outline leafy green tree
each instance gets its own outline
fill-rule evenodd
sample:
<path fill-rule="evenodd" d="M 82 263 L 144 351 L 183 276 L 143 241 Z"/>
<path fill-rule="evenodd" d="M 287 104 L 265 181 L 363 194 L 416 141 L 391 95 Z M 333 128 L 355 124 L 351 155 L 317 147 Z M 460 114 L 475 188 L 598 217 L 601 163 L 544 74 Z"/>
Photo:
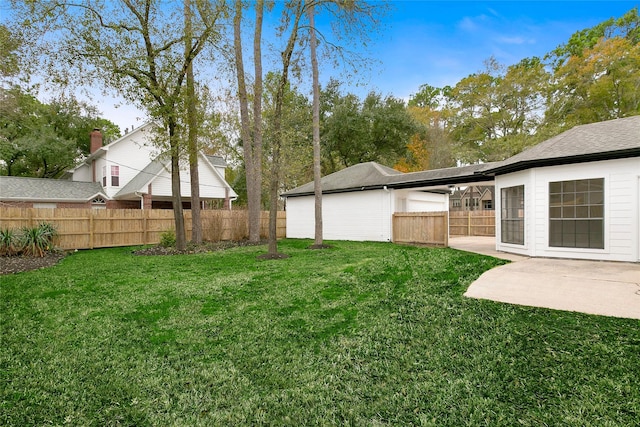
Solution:
<path fill-rule="evenodd" d="M 45 0 L 36 2 L 13 2 L 19 24 L 34 35 L 49 33 L 49 37 L 40 37 L 42 42 L 32 57 L 46 59 L 42 66 L 50 79 L 58 83 L 85 85 L 95 83 L 116 91 L 125 99 L 147 110 L 164 127 L 164 135 L 158 135 L 158 145 L 168 142 L 171 166 L 172 197 L 176 234 L 176 247 L 181 250 L 187 246 L 180 188 L 180 159 L 184 145 L 181 140 L 179 115 L 185 104 L 185 81 L 189 67 L 217 33 L 217 21 L 223 11 L 219 2 L 197 1 L 192 21 L 190 50 L 185 50 L 184 6 L 155 0 L 122 0 L 110 2 L 95 2 L 87 0 L 71 3 L 55 0 Z"/>
<path fill-rule="evenodd" d="M 574 33 L 566 44 L 560 45 L 546 57 L 554 67 L 554 83 L 549 92 L 545 126 L 558 132 L 575 125 L 640 114 L 640 18 L 636 7 L 617 19 L 610 19 L 592 28 L 582 30 Z"/>
<path fill-rule="evenodd" d="M 15 86 L 9 89 L 0 89 L 0 173 L 5 175 L 56 178 L 72 167 L 78 159 L 89 154 L 89 134 L 93 128 L 101 128 L 107 142 L 120 136 L 118 127 L 110 121 L 98 117 L 95 108 L 73 99 L 57 100 L 49 104 L 45 104 Z"/>
<path fill-rule="evenodd" d="M 428 106 L 421 107 L 413 105 L 408 107 L 408 111 L 417 125 L 417 130 L 411 137 L 407 147 L 407 154 L 399 160 L 394 167 L 403 172 L 411 172 L 450 167 L 456 166 L 456 162 L 453 153 L 453 146 L 446 119 L 448 111 L 435 109 Z"/>
<path fill-rule="evenodd" d="M 586 50 L 582 57 L 574 56 L 556 72 L 557 83 L 547 113 L 547 121 L 564 127 L 640 114 L 640 44 L 632 45 L 627 39 L 615 38 L 601 41 L 592 48 Z"/>
<path fill-rule="evenodd" d="M 329 173 L 361 162 L 376 161 L 385 164 L 394 164 L 404 154 L 411 135 L 416 131 L 416 124 L 407 110 L 404 101 L 392 96 L 383 97 L 378 93 L 370 92 L 363 101 L 353 94 L 342 95 L 339 84 L 334 80 L 329 83 L 321 93 L 322 140 L 325 160 L 325 171 Z"/>
<path fill-rule="evenodd" d="M 312 110 L 308 100 L 296 87 L 289 83 L 285 89 L 283 96 L 281 133 L 282 137 L 280 153 L 282 166 L 280 178 L 281 182 L 280 187 L 286 191 L 313 180 L 312 166 L 313 162 L 312 131 Z M 272 162 L 271 153 L 271 147 L 273 139 L 273 123 L 275 111 L 275 97 L 279 76 L 275 73 L 271 72 L 266 75 L 264 80 L 263 113 L 263 122 L 265 149 L 265 160 L 264 169 L 267 177 L 270 172 L 269 166 Z M 262 192 L 268 197 L 268 188 Z"/>
<path fill-rule="evenodd" d="M 549 76 L 539 58 L 528 58 L 515 65 L 505 68 L 491 57 L 486 63 L 486 70 L 469 76 L 463 79 L 451 90 L 449 100 L 452 109 L 450 118 L 451 134 L 454 141 L 456 156 L 459 161 L 466 163 L 474 163 L 480 161 L 496 161 L 509 157 L 525 148 L 528 136 L 535 133 L 542 119 L 541 114 L 548 85 Z"/>
<path fill-rule="evenodd" d="M 628 40 L 631 45 L 637 45 L 640 41 L 640 18 L 638 14 L 638 6 L 630 10 L 619 18 L 611 18 L 593 27 L 574 32 L 567 42 L 560 45 L 544 57 L 550 62 L 555 72 L 564 65 L 573 57 L 582 57 L 584 53 L 587 49 L 591 49 L 603 39 L 608 39 L 616 37 L 622 38 Z"/>
<path fill-rule="evenodd" d="M 18 35 L 14 34 L 7 26 L 0 24 L 0 57 L 2 57 L 2 61 L 0 61 L 0 77 L 6 77 L 15 75 L 19 70 L 19 59 L 18 50 L 22 42 Z"/>

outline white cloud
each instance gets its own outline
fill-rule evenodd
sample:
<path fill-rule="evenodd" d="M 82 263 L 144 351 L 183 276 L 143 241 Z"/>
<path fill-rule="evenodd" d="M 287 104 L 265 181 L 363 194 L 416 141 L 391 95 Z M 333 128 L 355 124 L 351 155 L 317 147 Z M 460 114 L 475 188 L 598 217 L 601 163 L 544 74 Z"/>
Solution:
<path fill-rule="evenodd" d="M 479 26 L 474 22 L 473 18 L 469 17 L 464 17 L 458 24 L 458 28 L 465 31 L 473 32 L 478 30 Z"/>
<path fill-rule="evenodd" d="M 498 42 L 505 44 L 521 45 L 526 44 L 535 44 L 535 39 L 531 38 L 527 38 L 520 36 L 499 36 L 494 39 Z"/>

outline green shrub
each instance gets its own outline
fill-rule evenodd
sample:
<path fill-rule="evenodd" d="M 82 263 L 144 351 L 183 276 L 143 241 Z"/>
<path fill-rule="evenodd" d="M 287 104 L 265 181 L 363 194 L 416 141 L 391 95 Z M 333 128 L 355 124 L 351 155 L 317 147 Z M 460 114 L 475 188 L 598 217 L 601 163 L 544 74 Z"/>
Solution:
<path fill-rule="evenodd" d="M 0 255 L 5 256 L 11 256 L 16 255 L 20 253 L 22 247 L 22 243 L 19 234 L 15 230 L 9 229 L 2 229 L 0 232 Z"/>
<path fill-rule="evenodd" d="M 176 239 L 175 230 L 174 232 L 173 228 L 162 233 L 160 239 L 160 246 L 168 248 L 169 247 L 174 247 L 176 243 Z"/>
<path fill-rule="evenodd" d="M 57 234 L 55 227 L 49 223 L 42 223 L 33 228 L 26 227 L 22 228 L 21 241 L 22 239 L 22 249 L 24 255 L 37 256 L 43 257 L 45 253 L 53 248 L 53 241 Z"/>
<path fill-rule="evenodd" d="M 57 237 L 58 233 L 54 225 L 50 223 L 43 222 L 38 225 L 38 227 L 41 232 L 44 236 L 46 236 L 50 243 L 50 246 L 53 247 L 54 239 Z"/>

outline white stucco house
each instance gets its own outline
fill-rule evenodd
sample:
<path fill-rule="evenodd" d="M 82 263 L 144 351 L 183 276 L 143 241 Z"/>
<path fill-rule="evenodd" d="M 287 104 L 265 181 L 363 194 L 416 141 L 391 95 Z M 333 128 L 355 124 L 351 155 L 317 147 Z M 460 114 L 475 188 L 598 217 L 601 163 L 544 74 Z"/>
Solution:
<path fill-rule="evenodd" d="M 577 126 L 504 161 L 485 169 L 483 174 L 495 177 L 496 211 L 496 250 L 534 257 L 547 257 L 640 262 L 640 116 L 625 118 Z"/>
<path fill-rule="evenodd" d="M 171 197 L 172 193 L 170 159 L 153 144 L 154 132 L 154 124 L 149 123 L 130 131 L 122 137 L 104 146 L 101 133 L 96 129 L 90 134 L 90 155 L 81 163 L 59 180 L 11 177 L 2 177 L 0 192 L 0 202 L 6 205 L 29 207 L 65 208 L 75 207 L 148 209 L 155 208 L 171 208 Z M 200 197 L 203 205 L 208 201 L 223 200 L 224 206 L 230 208 L 237 195 L 225 179 L 226 163 L 222 157 L 206 155 L 199 153 L 199 167 Z M 181 194 L 185 208 L 190 208 L 191 187 L 188 161 L 181 165 Z"/>
<path fill-rule="evenodd" d="M 450 168 L 411 173 L 403 173 L 374 162 L 369 162 L 352 166 L 322 178 L 322 187 L 323 235 L 325 239 L 364 241 L 391 241 L 393 237 L 392 218 L 394 213 L 409 212 L 432 212 L 448 210 L 448 197 L 455 184 L 486 181 L 485 177 L 476 173 L 490 165 L 475 165 L 457 168 Z M 286 198 L 287 222 L 287 238 L 314 238 L 314 194 L 313 181 L 283 194 Z"/>

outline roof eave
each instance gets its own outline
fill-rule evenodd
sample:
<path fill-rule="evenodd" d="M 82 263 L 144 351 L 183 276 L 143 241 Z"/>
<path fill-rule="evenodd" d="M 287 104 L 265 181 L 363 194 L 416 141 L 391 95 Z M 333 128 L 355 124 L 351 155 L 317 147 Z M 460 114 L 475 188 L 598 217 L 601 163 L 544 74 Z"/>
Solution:
<path fill-rule="evenodd" d="M 425 180 L 417 181 L 410 181 L 390 184 L 386 185 L 390 188 L 401 189 L 422 187 L 446 185 L 450 185 L 470 183 L 487 181 L 487 176 L 480 174 L 476 172 L 472 175 L 467 175 L 456 177 L 449 177 Z"/>
<path fill-rule="evenodd" d="M 579 155 L 544 159 L 537 159 L 522 161 L 500 167 L 501 166 L 480 172 L 483 176 L 492 176 L 505 174 L 538 167 L 544 167 L 598 161 L 610 160 L 635 157 L 640 157 L 640 147 L 607 152 L 583 154 Z"/>
<path fill-rule="evenodd" d="M 30 202 L 45 203 L 85 203 L 90 201 L 98 197 L 102 197 L 108 200 L 108 196 L 102 193 L 97 193 L 91 197 L 85 198 L 40 198 L 36 197 L 32 198 L 18 197 L 4 197 L 0 198 L 3 201 L 22 202 L 26 203 Z"/>
<path fill-rule="evenodd" d="M 333 194 L 354 192 L 361 191 L 373 190 L 377 190 L 382 189 L 386 187 L 390 187 L 390 185 L 384 184 L 377 184 L 375 185 L 361 186 L 357 187 L 353 187 L 341 189 L 322 190 L 322 194 Z M 284 197 L 296 197 L 313 195 L 316 193 L 313 191 L 304 191 L 306 192 L 292 193 L 283 193 L 279 196 Z"/>

